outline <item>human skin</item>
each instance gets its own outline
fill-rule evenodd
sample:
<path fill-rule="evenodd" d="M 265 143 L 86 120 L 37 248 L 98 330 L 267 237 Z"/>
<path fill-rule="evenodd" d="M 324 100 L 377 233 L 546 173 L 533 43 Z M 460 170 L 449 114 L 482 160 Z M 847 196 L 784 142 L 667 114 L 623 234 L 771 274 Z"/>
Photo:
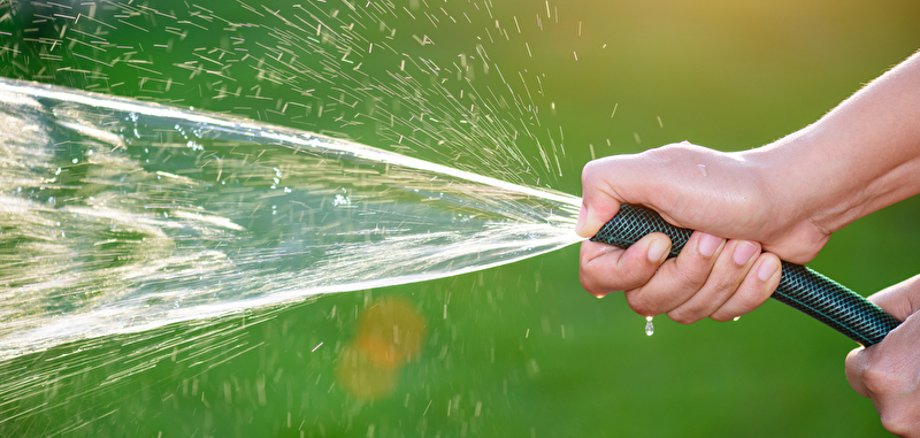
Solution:
<path fill-rule="evenodd" d="M 774 290 L 778 280 L 778 258 L 802 264 L 814 258 L 834 231 L 865 215 L 920 192 L 920 100 L 920 54 L 915 54 L 859 91 L 815 123 L 772 144 L 743 152 L 724 153 L 683 142 L 633 155 L 612 156 L 590 162 L 583 170 L 583 204 L 576 231 L 585 238 L 594 235 L 617 211 L 622 202 L 652 207 L 673 225 L 698 230 L 678 258 L 665 259 L 671 242 L 664 234 L 651 234 L 626 250 L 588 241 L 582 245 L 581 280 L 586 289 L 596 296 L 623 289 L 632 308 L 643 316 L 666 313 L 679 322 L 692 322 L 709 316 L 722 321 L 746 313 L 761 304 Z"/>
<path fill-rule="evenodd" d="M 920 334 L 920 275 L 890 287 L 868 298 L 904 323 L 889 333 L 882 342 L 869 348 L 860 347 L 851 351 L 846 359 L 846 376 L 854 390 L 861 395 L 871 398 L 880 415 L 882 424 L 892 433 L 910 437 L 920 436 L 920 350 L 917 346 Z"/>
<path fill-rule="evenodd" d="M 631 308 L 645 317 L 664 313 L 679 323 L 691 323 L 707 317 L 724 322 L 755 309 L 771 295 L 780 280 L 779 258 L 802 265 L 817 256 L 833 232 L 867 214 L 920 193 L 920 54 L 915 54 L 862 89 L 813 124 L 771 144 L 743 152 L 725 153 L 686 143 L 673 144 L 634 155 L 613 156 L 590 162 L 583 170 L 583 204 L 576 229 L 581 236 L 591 237 L 617 212 L 621 203 L 639 204 L 653 209 L 673 225 L 696 230 L 677 258 L 667 259 L 671 243 L 665 234 L 651 233 L 626 250 L 588 241 L 581 246 L 580 277 L 584 288 L 596 296 L 622 290 Z M 885 393 L 869 392 L 884 419 L 888 404 L 879 404 Z M 909 364 L 915 375 L 920 375 L 920 358 Z M 908 411 L 920 414 L 920 399 Z"/>

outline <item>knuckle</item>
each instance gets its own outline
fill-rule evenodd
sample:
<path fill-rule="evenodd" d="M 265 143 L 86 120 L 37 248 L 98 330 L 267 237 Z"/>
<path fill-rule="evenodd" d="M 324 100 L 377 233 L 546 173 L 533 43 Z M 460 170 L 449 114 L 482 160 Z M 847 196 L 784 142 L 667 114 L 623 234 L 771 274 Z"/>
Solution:
<path fill-rule="evenodd" d="M 718 292 L 721 294 L 726 294 L 730 291 L 733 296 L 745 273 L 744 271 L 733 266 L 729 267 L 729 268 L 710 274 L 706 283 L 706 287 Z M 733 261 L 728 261 L 724 264 L 733 264 Z"/>
<path fill-rule="evenodd" d="M 640 289 L 629 291 L 625 296 L 629 307 L 636 313 L 644 316 L 656 314 L 650 305 L 648 298 L 648 293 Z"/>
<path fill-rule="evenodd" d="M 845 359 L 845 368 L 852 370 L 857 370 L 857 365 L 860 355 L 865 351 L 863 347 L 859 347 L 861 348 L 856 348 L 850 351 L 847 355 Z"/>
<path fill-rule="evenodd" d="M 643 153 L 649 157 L 666 163 L 669 162 L 679 162 L 689 157 L 698 147 L 687 141 L 683 141 L 676 143 L 672 143 L 648 150 Z"/>
<path fill-rule="evenodd" d="M 641 153 L 640 156 L 649 163 L 654 163 L 656 167 L 666 167 L 673 159 L 673 155 L 678 152 L 673 145 L 667 145 L 647 150 Z"/>
<path fill-rule="evenodd" d="M 678 323 L 683 324 L 691 324 L 697 321 L 698 319 L 688 311 L 680 309 L 675 309 L 668 313 L 668 317 L 672 320 Z"/>
<path fill-rule="evenodd" d="M 798 227 L 791 232 L 775 239 L 775 243 L 763 249 L 782 255 L 783 260 L 799 264 L 804 264 L 814 259 L 829 240 L 830 235 L 814 228 L 806 228 Z"/>
<path fill-rule="evenodd" d="M 700 289 L 705 283 L 710 274 L 707 263 L 703 260 L 694 260 L 682 265 L 678 264 L 675 270 L 675 276 L 680 287 L 687 289 Z"/>
<path fill-rule="evenodd" d="M 884 394 L 896 390 L 901 387 L 902 379 L 900 375 L 891 367 L 887 366 L 883 363 L 871 362 L 862 372 L 862 377 L 864 384 L 868 390 L 874 394 Z"/>
<path fill-rule="evenodd" d="M 596 294 L 600 292 L 596 289 L 596 282 L 594 277 L 586 268 L 582 266 L 579 270 L 579 280 L 583 288 L 588 292 L 592 294 Z"/>
<path fill-rule="evenodd" d="M 608 283 L 611 281 L 602 277 L 598 273 L 598 269 L 591 268 L 585 265 L 581 265 L 579 269 L 579 280 L 584 290 L 590 294 L 596 296 L 601 295 L 605 295 L 613 289 Z"/>
<path fill-rule="evenodd" d="M 589 294 L 593 296 L 606 295 L 608 292 L 600 288 L 593 284 L 587 284 L 583 283 L 582 285 L 584 290 Z"/>
<path fill-rule="evenodd" d="M 594 160 L 587 163 L 583 168 L 581 176 L 583 185 L 586 186 L 590 183 L 596 179 L 599 173 L 600 162 L 598 160 Z"/>
<path fill-rule="evenodd" d="M 883 409 L 880 413 L 880 420 L 884 428 L 890 432 L 897 435 L 902 435 L 908 433 L 913 429 L 909 416 L 904 413 L 902 409 Z"/>
<path fill-rule="evenodd" d="M 618 289 L 628 290 L 640 288 L 649 283 L 654 276 L 656 271 L 654 266 L 635 266 L 631 264 L 627 265 L 621 265 L 617 267 L 616 281 Z"/>
<path fill-rule="evenodd" d="M 739 316 L 752 310 L 761 305 L 768 295 L 755 288 L 745 289 L 742 288 L 736 291 L 731 299 L 733 308 L 738 309 Z"/>
<path fill-rule="evenodd" d="M 681 143 L 672 143 L 649 149 L 643 152 L 643 155 L 653 158 L 662 159 L 667 159 L 671 156 L 677 153 L 680 153 L 680 150 L 685 146 Z"/>

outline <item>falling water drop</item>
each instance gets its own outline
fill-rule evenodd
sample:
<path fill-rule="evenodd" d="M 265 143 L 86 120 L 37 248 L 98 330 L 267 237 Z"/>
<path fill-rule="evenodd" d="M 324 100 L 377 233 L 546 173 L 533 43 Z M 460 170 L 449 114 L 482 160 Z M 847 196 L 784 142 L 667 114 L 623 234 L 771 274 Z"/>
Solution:
<path fill-rule="evenodd" d="M 733 318 L 733 321 L 737 322 L 738 321 L 741 319 L 741 316 L 737 316 Z"/>
<path fill-rule="evenodd" d="M 654 333 L 654 331 L 653 316 L 646 316 L 645 334 L 648 336 L 652 336 Z"/>

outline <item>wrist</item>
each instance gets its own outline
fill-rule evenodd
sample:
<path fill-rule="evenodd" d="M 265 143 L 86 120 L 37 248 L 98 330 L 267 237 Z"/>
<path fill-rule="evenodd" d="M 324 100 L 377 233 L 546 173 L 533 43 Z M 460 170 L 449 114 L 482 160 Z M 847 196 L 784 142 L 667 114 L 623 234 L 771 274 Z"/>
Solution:
<path fill-rule="evenodd" d="M 812 125 L 753 151 L 760 169 L 768 175 L 764 177 L 777 216 L 795 224 L 810 224 L 826 235 L 833 233 L 862 215 L 859 210 L 861 190 L 854 190 L 839 166 L 841 158 L 832 155 L 828 136 L 822 135 L 820 127 Z"/>
<path fill-rule="evenodd" d="M 920 179 L 915 177 L 920 171 L 920 158 L 914 157 L 893 160 L 888 157 L 866 156 L 865 151 L 881 147 L 897 147 L 901 145 L 861 145 L 843 129 L 826 126 L 820 121 L 766 146 L 750 151 L 750 158 L 764 174 L 763 178 L 776 213 L 795 221 L 810 223 L 829 234 L 866 215 L 916 194 L 920 188 Z"/>
<path fill-rule="evenodd" d="M 817 140 L 810 128 L 806 128 L 765 146 L 744 152 L 744 157 L 759 180 L 764 192 L 764 201 L 771 217 L 777 218 L 777 228 L 783 230 L 799 227 L 803 224 L 812 225 L 823 233 L 828 235 L 839 228 L 835 226 L 841 211 L 847 209 L 845 197 L 827 183 L 828 176 L 821 173 L 820 161 L 811 156 L 813 151 L 820 149 L 814 146 Z"/>

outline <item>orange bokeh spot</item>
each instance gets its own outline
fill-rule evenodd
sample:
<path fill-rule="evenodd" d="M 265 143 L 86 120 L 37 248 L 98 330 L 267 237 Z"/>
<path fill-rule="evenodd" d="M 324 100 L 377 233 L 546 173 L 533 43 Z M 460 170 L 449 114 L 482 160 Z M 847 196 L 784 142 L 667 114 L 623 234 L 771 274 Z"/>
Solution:
<path fill-rule="evenodd" d="M 427 328 L 425 319 L 409 302 L 404 299 L 394 297 L 381 300 L 374 303 L 363 313 L 360 319 L 356 343 L 376 365 L 383 367 L 396 368 L 415 358 L 419 353 Z"/>
<path fill-rule="evenodd" d="M 398 370 L 393 368 L 379 367 L 356 345 L 351 344 L 344 347 L 340 354 L 336 369 L 337 381 L 351 394 L 362 400 L 373 400 L 392 392 L 396 384 Z"/>
<path fill-rule="evenodd" d="M 400 368 L 408 362 L 418 357 L 427 329 L 426 320 L 406 299 L 393 297 L 376 301 L 361 314 L 358 324 L 358 332 L 355 341 L 345 346 L 340 353 L 336 369 L 337 380 L 349 393 L 363 400 L 372 400 L 390 394 L 395 388 Z"/>

